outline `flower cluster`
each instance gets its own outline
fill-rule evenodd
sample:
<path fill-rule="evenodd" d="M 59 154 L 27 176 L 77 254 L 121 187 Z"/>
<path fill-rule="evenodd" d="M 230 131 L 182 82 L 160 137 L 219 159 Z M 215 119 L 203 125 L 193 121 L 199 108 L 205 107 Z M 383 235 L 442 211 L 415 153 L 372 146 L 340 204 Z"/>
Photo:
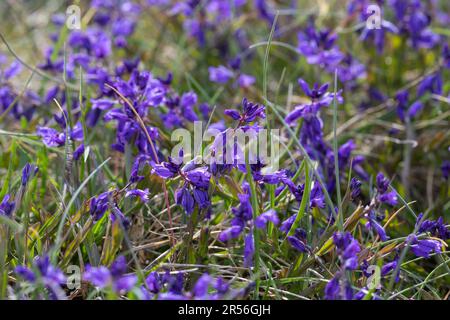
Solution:
<path fill-rule="evenodd" d="M 445 279 L 429 277 L 445 265 L 433 265 L 433 256 L 444 257 L 450 234 L 446 216 L 450 169 L 447 116 L 450 51 L 445 30 L 450 18 L 441 1 L 393 0 L 353 0 L 340 12 L 347 16 L 337 25 L 320 11 L 304 20 L 291 13 L 305 9 L 301 3 L 257 0 L 92 0 L 79 29 L 67 29 L 65 14 L 53 14 L 49 46 L 33 74 L 44 79 L 21 88 L 23 61 L 10 47 L 14 60 L 0 54 L 0 168 L 3 185 L 0 191 L 0 242 L 5 250 L 5 275 L 10 276 L 0 297 L 63 299 L 72 296 L 126 299 L 246 299 L 252 294 L 266 298 L 292 296 L 291 288 L 302 288 L 284 279 L 312 279 L 304 293 L 313 298 L 352 299 L 416 298 L 431 288 L 433 296 L 444 297 L 449 290 Z M 272 128 L 279 129 L 278 139 L 283 149 L 281 154 L 270 154 L 282 165 L 276 168 L 252 145 L 240 145 L 239 132 L 254 143 Z M 200 120 L 206 132 L 194 151 L 172 146 L 176 129 L 196 130 Z M 74 262 L 83 266 L 83 289 L 71 291 L 61 269 Z M 374 4 L 379 5 L 380 27 L 372 29 L 365 23 L 372 21 Z M 142 38 L 142 32 L 159 26 L 154 39 Z M 291 88 L 292 79 L 298 79 L 301 95 Z M 374 289 L 368 282 L 375 276 L 381 279 Z M 264 68 L 259 59 L 254 59 L 265 48 Z M 271 44 L 262 41 L 270 31 Z M 202 156 L 188 159 L 200 149 Z M 330 125 L 332 113 L 339 121 Z M 214 142 L 203 145 L 208 135 Z M 336 78 L 333 89 L 328 83 Z M 404 169 L 399 179 L 398 168 Z"/>
<path fill-rule="evenodd" d="M 62 271 L 58 267 L 53 266 L 48 255 L 43 256 L 38 256 L 33 260 L 32 267 L 24 266 L 17 266 L 15 269 L 15 273 L 22 278 L 28 282 L 37 285 L 43 285 L 47 289 L 51 299 L 65 299 L 65 294 L 62 287 L 66 282 L 66 278 Z"/>

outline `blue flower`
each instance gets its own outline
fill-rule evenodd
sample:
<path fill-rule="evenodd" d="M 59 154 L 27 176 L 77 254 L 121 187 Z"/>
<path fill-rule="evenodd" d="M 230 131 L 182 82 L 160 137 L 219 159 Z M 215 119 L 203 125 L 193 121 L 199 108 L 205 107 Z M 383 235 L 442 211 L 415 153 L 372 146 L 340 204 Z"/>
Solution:
<path fill-rule="evenodd" d="M 377 199 L 381 202 L 388 204 L 392 206 L 396 206 L 398 202 L 398 197 L 396 192 L 394 191 L 390 192 L 387 192 L 383 194 L 379 195 Z"/>
<path fill-rule="evenodd" d="M 180 106 L 182 109 L 183 114 L 186 119 L 192 122 L 197 121 L 198 121 L 198 117 L 193 108 L 197 103 L 197 95 L 193 92 L 187 92 L 181 97 Z"/>
<path fill-rule="evenodd" d="M 239 126 L 245 123 L 250 123 L 254 121 L 258 118 L 265 119 L 265 106 L 256 104 L 251 102 L 246 99 L 248 98 L 243 98 L 242 103 L 243 111 L 241 114 L 238 110 L 232 109 L 227 109 L 223 112 L 228 116 L 235 120 L 239 120 Z"/>
<path fill-rule="evenodd" d="M 306 244 L 296 236 L 288 236 L 287 239 L 290 245 L 297 250 L 301 252 L 308 252 L 308 248 Z"/>
<path fill-rule="evenodd" d="M 418 239 L 415 234 L 411 234 L 405 242 L 409 243 L 411 249 L 414 254 L 419 257 L 429 258 L 430 254 L 434 252 L 438 254 L 442 252 L 442 244 L 439 240 L 430 239 L 418 240 Z"/>
<path fill-rule="evenodd" d="M 377 200 L 380 202 L 393 206 L 397 205 L 398 201 L 398 197 L 396 191 L 387 192 L 390 184 L 390 182 L 381 172 L 377 174 L 376 181 L 376 185 L 378 193 Z"/>
<path fill-rule="evenodd" d="M 211 176 L 209 172 L 207 167 L 201 167 L 190 170 L 184 172 L 184 173 L 188 182 L 192 185 L 199 188 L 207 189 L 209 186 L 210 178 Z"/>
<path fill-rule="evenodd" d="M 73 156 L 74 160 L 78 161 L 84 153 L 85 151 L 85 147 L 83 143 L 79 145 L 75 150 L 73 154 Z"/>
<path fill-rule="evenodd" d="M 155 294 L 159 293 L 162 288 L 163 285 L 162 280 L 158 273 L 154 271 L 148 275 L 148 276 L 145 281 L 149 291 L 154 294 Z"/>
<path fill-rule="evenodd" d="M 337 37 L 337 35 L 326 29 L 322 30 L 315 30 L 314 26 L 310 24 L 305 31 L 298 34 L 298 49 L 301 54 L 305 56 L 309 64 L 317 64 L 329 70 L 333 69 L 344 57 L 344 55 L 335 44 Z"/>
<path fill-rule="evenodd" d="M 351 196 L 352 201 L 354 201 L 360 196 L 361 192 L 361 183 L 357 178 L 353 177 L 351 180 L 350 184 Z"/>
<path fill-rule="evenodd" d="M 243 88 L 247 88 L 251 86 L 255 83 L 256 79 L 253 76 L 245 74 L 240 74 L 242 75 L 239 75 L 237 82 L 240 87 Z"/>
<path fill-rule="evenodd" d="M 218 239 L 222 242 L 227 242 L 238 237 L 242 232 L 244 228 L 243 227 L 243 226 L 237 224 L 230 227 L 223 231 L 219 234 Z"/>
<path fill-rule="evenodd" d="M 381 269 L 381 276 L 385 276 L 391 272 L 392 271 L 396 269 L 398 264 L 398 260 L 396 259 L 383 265 Z"/>
<path fill-rule="evenodd" d="M 119 209 L 115 200 L 115 195 L 116 191 L 108 191 L 90 199 L 89 206 L 89 212 L 95 222 L 101 219 L 108 209 L 110 212 L 110 218 L 112 222 L 119 221 L 125 228 L 129 227 L 130 223 L 129 219 L 125 217 L 121 210 Z"/>
<path fill-rule="evenodd" d="M 125 274 L 126 272 L 127 266 L 125 258 L 123 256 L 119 256 L 111 265 L 109 269 L 104 266 L 97 267 L 93 267 L 89 265 L 86 266 L 86 270 L 83 275 L 84 279 L 90 282 L 95 286 L 104 289 L 110 286 L 117 294 L 124 294 L 128 292 L 133 289 L 137 282 L 137 277 L 132 274 Z"/>
<path fill-rule="evenodd" d="M 447 181 L 450 175 L 450 161 L 446 160 L 445 162 L 444 160 L 441 166 L 441 169 L 443 177 Z"/>
<path fill-rule="evenodd" d="M 423 109 L 424 105 L 421 101 L 415 101 L 410 107 L 408 111 L 408 116 L 411 120 L 412 119 L 417 116 L 418 112 L 419 114 L 422 109 Z"/>
<path fill-rule="evenodd" d="M 97 221 L 101 219 L 106 211 L 108 211 L 110 198 L 112 194 L 111 192 L 104 192 L 97 196 L 98 197 L 93 197 L 90 201 L 90 213 L 94 220 L 95 221 Z"/>
<path fill-rule="evenodd" d="M 194 286 L 193 291 L 194 296 L 197 298 L 206 298 L 208 295 L 208 290 L 210 285 L 213 281 L 213 279 L 209 274 L 205 273 L 199 278 Z"/>
<path fill-rule="evenodd" d="M 374 211 L 372 211 L 366 216 L 368 220 L 368 221 L 366 224 L 366 228 L 375 230 L 375 231 L 378 235 L 380 237 L 381 241 L 385 241 L 390 238 L 386 235 L 386 233 L 384 229 L 379 223 L 376 218 L 376 215 Z"/>
<path fill-rule="evenodd" d="M 377 188 L 378 190 L 381 194 L 386 192 L 389 186 L 389 181 L 381 172 L 377 174 L 376 178 L 376 182 Z"/>
<path fill-rule="evenodd" d="M 148 188 L 144 190 L 136 189 L 130 190 L 126 192 L 125 197 L 138 197 L 140 198 L 142 202 L 147 203 L 149 200 L 149 192 Z"/>
<path fill-rule="evenodd" d="M 210 204 L 208 191 L 211 175 L 207 167 L 195 167 L 194 159 L 182 167 L 183 152 L 181 149 L 177 160 L 170 157 L 168 162 L 163 162 L 159 164 L 152 163 L 153 168 L 151 172 L 165 179 L 173 178 L 179 175 L 184 180 L 182 186 L 176 190 L 176 203 L 182 206 L 187 214 L 191 214 L 193 212 L 196 202 L 200 208 L 207 208 Z"/>
<path fill-rule="evenodd" d="M 357 240 L 353 238 L 351 234 L 347 232 L 343 233 L 338 232 L 333 234 L 333 241 L 337 249 L 339 255 L 341 259 L 341 264 L 344 269 L 349 270 L 355 270 L 358 266 L 358 254 L 361 250 L 360 246 Z"/>
<path fill-rule="evenodd" d="M 65 294 L 61 286 L 66 283 L 66 278 L 62 271 L 58 268 L 54 266 L 50 263 L 50 259 L 47 255 L 35 257 L 32 264 L 33 265 L 32 269 L 26 266 L 20 266 L 20 265 L 15 268 L 15 273 L 28 282 L 33 283 L 42 282 L 49 291 L 52 299 L 65 299 Z"/>
<path fill-rule="evenodd" d="M 325 299 L 328 300 L 334 300 L 338 299 L 340 291 L 339 279 L 338 277 L 334 277 L 328 282 L 325 288 Z"/>
<path fill-rule="evenodd" d="M 247 235 L 244 240 L 244 267 L 251 267 L 253 264 L 253 257 L 255 250 L 255 246 L 254 241 L 253 232 L 251 229 L 250 231 Z"/>
<path fill-rule="evenodd" d="M 37 166 L 27 163 L 24 167 L 22 171 L 22 178 L 21 180 L 22 186 L 26 186 L 28 182 L 30 179 L 31 178 L 37 174 L 38 170 L 39 170 Z"/>
<path fill-rule="evenodd" d="M 177 189 L 175 197 L 176 199 L 176 203 L 184 208 L 185 212 L 189 215 L 193 212 L 195 205 L 194 198 L 190 192 L 189 191 L 186 185 L 185 185 L 178 189 Z"/>
<path fill-rule="evenodd" d="M 299 118 L 305 118 L 309 119 L 315 116 L 322 107 L 328 107 L 332 102 L 335 96 L 334 93 L 327 92 L 328 84 L 324 84 L 320 86 L 316 83 L 311 89 L 309 86 L 304 80 L 300 78 L 298 82 L 300 86 L 306 95 L 311 99 L 311 103 L 307 104 L 302 104 L 297 106 L 286 116 L 285 121 L 290 124 L 297 120 Z M 342 103 L 343 99 L 341 95 L 341 91 L 336 93 L 336 98 L 338 103 Z"/>
<path fill-rule="evenodd" d="M 257 228 L 262 229 L 266 226 L 269 221 L 273 223 L 274 225 L 278 225 L 279 223 L 279 219 L 275 210 L 271 209 L 271 210 L 265 212 L 260 215 L 256 218 L 254 223 Z"/>
<path fill-rule="evenodd" d="M 50 147 L 57 147 L 61 146 L 65 144 L 65 133 L 61 133 L 56 130 L 52 128 L 44 127 L 38 127 L 37 131 L 37 135 L 41 137 L 42 137 L 44 144 Z"/>
<path fill-rule="evenodd" d="M 210 81 L 218 83 L 223 84 L 227 83 L 230 79 L 234 77 L 234 75 L 233 71 L 229 69 L 222 65 L 221 65 L 217 67 L 209 67 L 209 77 Z"/>
<path fill-rule="evenodd" d="M 443 220 L 443 217 L 439 217 L 436 221 L 431 220 L 427 220 L 421 221 L 423 216 L 422 212 L 417 218 L 417 223 L 421 222 L 418 229 L 418 233 L 429 232 L 434 236 L 438 237 L 443 240 L 446 241 L 444 240 L 450 239 L 450 231 L 445 224 Z"/>
<path fill-rule="evenodd" d="M 6 194 L 0 204 L 0 215 L 11 217 L 11 215 L 15 207 L 15 202 L 13 201 L 9 201 L 11 200 L 11 196 L 8 194 Z"/>

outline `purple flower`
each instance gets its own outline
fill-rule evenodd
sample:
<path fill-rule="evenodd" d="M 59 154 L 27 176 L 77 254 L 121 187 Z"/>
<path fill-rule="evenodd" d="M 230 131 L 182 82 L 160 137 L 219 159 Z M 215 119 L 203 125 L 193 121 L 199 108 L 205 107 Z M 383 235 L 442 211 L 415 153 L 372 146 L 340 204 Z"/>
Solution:
<path fill-rule="evenodd" d="M 182 167 L 183 152 L 181 149 L 177 160 L 170 157 L 168 162 L 164 162 L 160 164 L 152 164 L 153 168 L 152 173 L 156 174 L 164 179 L 172 178 L 178 175 L 180 175 L 184 181 L 183 186 L 176 190 L 176 203 L 182 206 L 185 210 L 187 214 L 191 214 L 193 212 L 196 202 L 199 206 L 199 208 L 207 208 L 210 204 L 208 191 L 211 175 L 207 167 L 195 167 L 195 162 L 192 160 Z"/>
<path fill-rule="evenodd" d="M 317 208 L 325 208 L 325 199 L 323 191 L 318 181 L 314 181 L 311 191 L 310 195 L 310 199 L 309 206 L 312 208 L 316 207 Z M 287 179 L 283 179 L 285 183 L 296 199 L 297 201 L 301 201 L 303 197 L 305 185 L 303 184 L 297 186 L 291 181 Z"/>
<path fill-rule="evenodd" d="M 255 226 L 260 229 L 264 229 L 269 221 L 273 223 L 274 225 L 278 225 L 279 223 L 279 219 L 275 210 L 271 210 L 267 211 L 258 216 L 255 220 Z"/>
<path fill-rule="evenodd" d="M 46 127 L 38 127 L 37 131 L 37 135 L 41 137 L 43 139 L 43 143 L 49 147 L 57 147 L 61 146 L 65 144 L 65 133 L 61 133 L 54 129 Z"/>
<path fill-rule="evenodd" d="M 253 208 L 250 201 L 250 195 L 248 194 L 239 194 L 238 196 L 240 203 L 241 204 L 237 207 L 232 208 L 232 211 L 235 217 L 244 221 L 248 221 L 252 219 L 253 217 Z"/>
<path fill-rule="evenodd" d="M 201 167 L 185 172 L 185 175 L 188 182 L 194 186 L 200 188 L 207 189 L 209 186 L 210 179 L 211 175 L 208 171 L 208 167 Z"/>
<path fill-rule="evenodd" d="M 164 162 L 160 164 L 153 164 L 152 173 L 157 175 L 164 179 L 166 179 L 174 177 L 178 172 L 180 165 L 177 165 L 169 161 L 170 162 Z"/>
<path fill-rule="evenodd" d="M 92 104 L 92 108 L 95 109 L 102 110 L 102 111 L 111 109 L 114 105 L 117 102 L 106 99 L 91 99 Z"/>
<path fill-rule="evenodd" d="M 194 296 L 197 298 L 203 298 L 207 297 L 210 284 L 213 282 L 213 278 L 209 275 L 206 273 L 199 278 L 194 286 L 193 291 Z"/>
<path fill-rule="evenodd" d="M 325 288 L 325 299 L 328 300 L 334 300 L 338 299 L 340 290 L 339 279 L 339 277 L 334 277 L 333 279 L 328 282 Z"/>
<path fill-rule="evenodd" d="M 10 217 L 15 207 L 15 203 L 14 201 L 10 201 L 11 198 L 9 194 L 6 194 L 0 204 L 0 215 L 7 216 L 5 217 Z"/>
<path fill-rule="evenodd" d="M 446 241 L 444 240 L 450 239 L 450 231 L 445 224 L 443 220 L 443 217 L 439 217 L 436 221 L 431 220 L 427 220 L 421 221 L 423 216 L 422 212 L 417 218 L 417 223 L 421 222 L 417 231 L 421 233 L 426 232 L 430 232 L 433 236 L 438 237 L 443 240 Z"/>
<path fill-rule="evenodd" d="M 450 161 L 446 160 L 445 162 L 444 160 L 441 166 L 441 169 L 443 177 L 447 181 L 450 175 Z"/>
<path fill-rule="evenodd" d="M 134 275 L 121 275 L 123 276 L 117 278 L 114 280 L 113 289 L 117 292 L 122 294 L 131 291 L 137 282 L 137 277 Z"/>
<path fill-rule="evenodd" d="M 352 138 L 338 148 L 338 164 L 340 168 L 346 167 L 347 163 L 348 165 L 350 161 L 351 154 L 356 147 L 356 145 L 353 140 Z M 333 160 L 334 162 L 334 158 L 333 156 Z"/>
<path fill-rule="evenodd" d="M 308 248 L 304 242 L 296 237 L 297 236 L 288 236 L 287 239 L 290 245 L 297 250 L 304 253 L 308 252 Z"/>
<path fill-rule="evenodd" d="M 194 111 L 193 107 L 197 104 L 197 95 L 193 92 L 187 92 L 181 97 L 180 106 L 182 109 L 184 117 L 191 122 L 198 121 L 198 117 Z"/>
<path fill-rule="evenodd" d="M 444 64 L 446 68 L 450 69 L 450 48 L 448 44 L 446 44 L 443 46 L 442 55 L 444 62 Z"/>
<path fill-rule="evenodd" d="M 49 147 L 59 147 L 65 145 L 66 135 L 64 132 L 59 132 L 53 128 L 45 127 L 38 127 L 36 132 L 38 136 L 39 136 L 43 139 L 43 143 Z M 77 141 L 83 141 L 83 129 L 79 121 L 70 131 L 70 138 Z M 62 128 L 65 129 L 65 120 L 63 116 L 59 119 L 56 115 L 55 118 Z"/>
<path fill-rule="evenodd" d="M 96 287 L 103 288 L 101 289 L 105 288 L 111 283 L 112 279 L 111 274 L 108 268 L 104 266 L 96 267 L 92 267 L 89 265 L 87 265 L 83 276 L 85 280 L 91 283 Z"/>
<path fill-rule="evenodd" d="M 355 270 L 358 266 L 358 254 L 361 250 L 360 246 L 357 240 L 353 238 L 351 234 L 347 232 L 343 233 L 338 232 L 333 234 L 333 241 L 336 247 L 341 260 L 341 265 L 344 269 L 349 270 Z"/>
<path fill-rule="evenodd" d="M 97 221 L 101 219 L 106 211 L 107 211 L 109 207 L 109 203 L 111 195 L 111 192 L 104 192 L 97 196 L 98 197 L 93 197 L 90 202 L 90 213 L 94 220 L 95 221 Z"/>
<path fill-rule="evenodd" d="M 17 266 L 15 269 L 15 273 L 27 281 L 33 283 L 36 281 L 36 277 L 33 271 L 27 267 L 23 266 Z"/>
<path fill-rule="evenodd" d="M 243 226 L 239 225 L 235 225 L 223 231 L 219 234 L 218 239 L 222 242 L 227 242 L 238 237 L 239 237 L 243 230 Z"/>
<path fill-rule="evenodd" d="M 422 102 L 421 101 L 417 101 L 411 105 L 408 111 L 408 117 L 411 119 L 415 117 L 416 117 L 417 114 L 422 110 L 424 106 Z"/>
<path fill-rule="evenodd" d="M 351 180 L 350 184 L 351 196 L 352 201 L 354 201 L 360 196 L 361 192 L 361 183 L 357 178 L 353 177 Z"/>
<path fill-rule="evenodd" d="M 234 72 L 222 65 L 221 65 L 217 67 L 209 67 L 209 77 L 210 81 L 218 83 L 223 84 L 227 83 L 233 76 L 234 78 Z"/>
<path fill-rule="evenodd" d="M 377 174 L 376 179 L 376 185 L 379 193 L 383 194 L 384 193 L 388 190 L 389 185 L 389 181 L 381 172 Z"/>
<path fill-rule="evenodd" d="M 7 80 L 11 79 L 12 78 L 21 72 L 22 68 L 22 66 L 20 62 L 16 60 L 14 60 L 9 67 L 4 70 L 3 77 Z"/>
<path fill-rule="evenodd" d="M 331 70 L 344 58 L 344 54 L 339 50 L 335 43 L 337 35 L 328 30 L 315 30 L 314 26 L 310 24 L 305 31 L 298 34 L 298 49 L 301 54 L 305 56 L 309 64 L 317 64 L 326 69 Z"/>
<path fill-rule="evenodd" d="M 427 76 L 420 82 L 417 88 L 417 96 L 420 97 L 424 95 L 427 91 L 433 94 L 442 95 L 443 91 L 443 84 L 441 74 L 438 72 Z M 418 109 L 421 109 L 419 105 L 414 108 Z"/>
<path fill-rule="evenodd" d="M 238 110 L 232 109 L 227 109 L 223 112 L 228 116 L 235 120 L 239 120 L 240 124 L 249 123 L 253 122 L 258 118 L 265 119 L 265 106 L 256 104 L 251 102 L 246 99 L 248 98 L 243 98 L 242 103 L 243 111 L 241 114 Z"/>
<path fill-rule="evenodd" d="M 146 279 L 146 283 L 148 288 L 150 291 L 151 292 L 155 294 L 159 293 L 162 288 L 162 284 L 163 285 L 160 277 L 158 273 L 156 272 L 151 272 Z"/>
<path fill-rule="evenodd" d="M 183 186 L 176 191 L 176 196 L 175 194 L 177 204 L 182 206 L 187 214 L 189 215 L 193 212 L 195 204 L 193 196 L 191 194 L 186 186 Z"/>
<path fill-rule="evenodd" d="M 193 196 L 196 203 L 198 204 L 199 208 L 207 208 L 211 205 L 208 192 L 206 191 L 208 190 L 203 190 L 199 188 L 194 188 L 193 191 Z"/>
<path fill-rule="evenodd" d="M 244 241 L 244 267 L 251 267 L 253 264 L 253 257 L 255 250 L 254 239 L 252 230 L 250 230 Z"/>
<path fill-rule="evenodd" d="M 325 198 L 323 193 L 322 188 L 318 182 L 316 181 L 313 186 L 311 190 L 310 197 L 310 207 L 312 208 L 316 207 L 317 208 L 324 208 L 325 206 Z"/>
<path fill-rule="evenodd" d="M 243 74 L 241 74 L 238 78 L 238 85 L 242 88 L 247 88 L 253 85 L 255 82 L 256 81 L 255 77 L 249 75 Z"/>
<path fill-rule="evenodd" d="M 261 0 L 254 0 L 255 6 L 258 11 L 260 17 L 261 17 L 267 21 L 270 25 L 272 24 L 275 16 L 274 15 L 271 8 L 268 8 L 268 4 L 267 1 Z"/>
<path fill-rule="evenodd" d="M 40 280 L 49 291 L 52 299 L 65 299 L 65 294 L 61 287 L 62 285 L 66 283 L 66 278 L 63 272 L 58 268 L 54 266 L 50 263 L 50 258 L 46 255 L 43 256 L 37 256 L 33 261 L 33 266 L 34 267 L 30 268 L 26 266 L 17 266 L 14 271 L 21 277 L 25 280 L 32 283 L 35 283 Z"/>
<path fill-rule="evenodd" d="M 117 204 L 114 204 L 111 208 L 110 218 L 113 223 L 116 221 L 119 221 L 122 226 L 127 229 L 130 226 L 131 222 L 129 220 L 117 206 Z"/>
<path fill-rule="evenodd" d="M 365 65 L 361 63 L 355 58 L 350 54 L 346 54 L 345 58 L 340 63 L 337 68 L 337 74 L 340 81 L 344 83 L 344 85 L 350 89 L 351 89 L 357 86 L 356 80 L 366 78 L 367 74 Z"/>
<path fill-rule="evenodd" d="M 417 257 L 421 257 L 428 258 L 430 257 L 430 254 L 434 252 L 438 254 L 442 252 L 442 244 L 440 241 L 431 239 L 419 240 L 417 238 L 414 234 L 411 234 L 406 241 L 408 242 L 412 251 Z"/>
<path fill-rule="evenodd" d="M 125 274 L 126 272 L 127 266 L 125 258 L 123 256 L 119 256 L 112 264 L 109 269 L 105 266 L 93 267 L 89 265 L 86 266 L 86 270 L 83 275 L 84 280 L 91 282 L 95 286 L 104 289 L 110 287 L 118 294 L 125 294 L 135 287 L 137 281 L 137 277 L 132 274 Z"/>
<path fill-rule="evenodd" d="M 397 93 L 395 98 L 397 102 L 397 113 L 401 121 L 402 120 L 404 123 L 405 119 L 405 112 L 407 108 L 409 97 L 409 92 L 406 90 L 402 90 Z"/>
<path fill-rule="evenodd" d="M 398 203 L 398 197 L 396 192 L 394 191 L 390 192 L 387 192 L 378 196 L 378 201 L 385 203 L 391 206 L 396 206 Z"/>
<path fill-rule="evenodd" d="M 304 80 L 300 78 L 298 82 L 300 86 L 306 95 L 311 99 L 311 103 L 307 104 L 302 104 L 297 106 L 286 116 L 285 121 L 288 123 L 292 123 L 299 118 L 311 118 L 315 116 L 322 107 L 328 107 L 332 102 L 334 98 L 334 93 L 327 92 L 328 84 L 324 84 L 320 86 L 316 83 L 313 88 L 310 88 L 308 84 Z M 343 100 L 341 94 L 341 90 L 336 95 L 337 102 L 342 104 Z"/>
<path fill-rule="evenodd" d="M 34 165 L 27 163 L 24 167 L 22 171 L 22 178 L 21 180 L 22 186 L 26 186 L 28 182 L 30 179 L 31 178 L 36 175 L 38 171 L 38 167 Z"/>
<path fill-rule="evenodd" d="M 125 197 L 138 197 L 140 198 L 142 202 L 147 203 L 149 200 L 149 192 L 148 188 L 144 190 L 136 189 L 135 189 L 127 191 Z"/>
<path fill-rule="evenodd" d="M 387 263 L 382 266 L 381 272 L 381 276 L 385 276 L 386 275 L 397 268 L 398 262 L 399 261 L 395 260 L 394 261 Z"/>
<path fill-rule="evenodd" d="M 431 23 L 431 17 L 427 10 L 427 8 L 419 1 L 392 0 L 392 4 L 401 33 L 407 36 L 410 44 L 414 49 L 423 48 L 429 49 L 435 46 L 440 41 L 440 37 L 432 31 L 429 27 Z"/>
<path fill-rule="evenodd" d="M 297 214 L 295 214 L 282 222 L 280 227 L 280 231 L 281 231 L 287 234 L 290 230 L 297 216 Z"/>
<path fill-rule="evenodd" d="M 84 153 L 85 152 L 85 148 L 84 144 L 80 144 L 79 147 L 76 148 L 73 154 L 73 158 L 77 161 L 79 160 Z"/>
<path fill-rule="evenodd" d="M 131 169 L 130 178 L 130 182 L 134 183 L 142 181 L 144 178 L 143 176 L 139 175 L 139 172 L 143 166 L 144 167 L 146 164 L 150 165 L 151 163 L 151 158 L 149 155 L 141 154 L 136 157 Z M 163 170 L 163 172 L 169 172 L 171 171 Z"/>
<path fill-rule="evenodd" d="M 366 216 L 368 220 L 368 221 L 366 224 L 366 228 L 374 230 L 378 235 L 380 237 L 381 241 L 385 241 L 390 238 L 386 235 L 386 233 L 384 229 L 379 223 L 376 219 L 375 213 L 376 212 L 372 211 Z"/>

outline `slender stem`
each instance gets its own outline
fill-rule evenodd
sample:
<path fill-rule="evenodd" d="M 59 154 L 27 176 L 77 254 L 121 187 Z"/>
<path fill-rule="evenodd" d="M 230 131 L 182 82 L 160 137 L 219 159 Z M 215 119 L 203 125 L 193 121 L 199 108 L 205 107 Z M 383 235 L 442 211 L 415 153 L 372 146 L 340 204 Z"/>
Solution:
<path fill-rule="evenodd" d="M 338 205 L 338 214 L 339 220 L 338 220 L 340 231 L 343 231 L 343 220 L 342 203 L 340 185 L 339 158 L 337 136 L 337 97 L 336 99 L 337 91 L 337 70 L 335 70 L 334 86 L 333 107 L 333 131 L 334 137 L 333 141 L 334 157 L 335 170 L 336 190 Z"/>

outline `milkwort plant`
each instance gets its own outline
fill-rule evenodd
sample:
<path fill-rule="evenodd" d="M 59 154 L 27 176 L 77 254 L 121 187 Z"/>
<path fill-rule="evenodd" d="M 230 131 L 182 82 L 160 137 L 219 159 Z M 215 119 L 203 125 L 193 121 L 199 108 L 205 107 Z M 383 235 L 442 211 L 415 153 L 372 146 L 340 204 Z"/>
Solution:
<path fill-rule="evenodd" d="M 450 135 L 450 86 L 449 3 L 445 1 L 390 0 L 386 1 L 330 1 L 322 7 L 311 1 L 233 0 L 84 0 L 76 4 L 43 0 L 14 7 L 8 2 L 0 4 L 0 182 L 0 299 L 290 299 L 389 300 L 448 299 L 450 294 L 448 243 L 450 236 Z M 180 129 L 188 135 L 183 144 L 173 138 Z M 80 271 L 73 282 L 72 267 Z M 263 136 L 266 144 L 254 143 Z"/>

